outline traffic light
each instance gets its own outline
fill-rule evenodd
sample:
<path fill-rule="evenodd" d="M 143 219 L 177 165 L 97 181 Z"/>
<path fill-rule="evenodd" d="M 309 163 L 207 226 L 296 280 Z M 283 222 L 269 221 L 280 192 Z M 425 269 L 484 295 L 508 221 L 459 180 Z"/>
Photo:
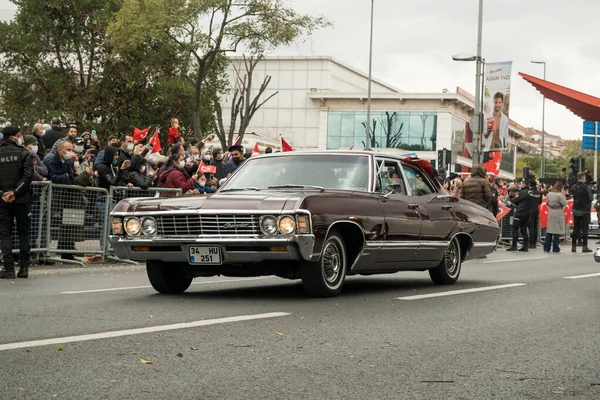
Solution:
<path fill-rule="evenodd" d="M 585 169 L 585 158 L 581 157 L 578 157 L 579 161 L 579 171 L 584 171 Z"/>
<path fill-rule="evenodd" d="M 579 161 L 580 157 L 574 158 L 576 157 L 574 157 L 570 159 L 570 168 L 573 172 L 575 174 L 579 172 L 580 171 L 579 166 L 580 168 L 580 164 Z"/>
<path fill-rule="evenodd" d="M 451 156 L 452 154 L 451 150 L 445 148 L 441 150 L 438 150 L 438 155 L 437 164 L 438 170 L 442 168 L 447 168 L 448 166 L 451 162 Z"/>

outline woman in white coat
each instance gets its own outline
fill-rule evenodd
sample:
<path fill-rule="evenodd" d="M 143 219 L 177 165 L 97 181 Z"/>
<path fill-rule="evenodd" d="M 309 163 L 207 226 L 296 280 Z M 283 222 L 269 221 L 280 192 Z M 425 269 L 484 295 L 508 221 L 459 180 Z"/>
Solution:
<path fill-rule="evenodd" d="M 546 204 L 548 207 L 548 216 L 546 232 L 546 236 L 544 244 L 544 252 L 549 253 L 552 246 L 552 251 L 556 253 L 560 252 L 559 243 L 559 239 L 560 235 L 565 233 L 564 209 L 567 205 L 566 197 L 563 193 L 563 183 L 559 181 L 555 183 L 551 190 L 548 194 L 546 200 Z"/>

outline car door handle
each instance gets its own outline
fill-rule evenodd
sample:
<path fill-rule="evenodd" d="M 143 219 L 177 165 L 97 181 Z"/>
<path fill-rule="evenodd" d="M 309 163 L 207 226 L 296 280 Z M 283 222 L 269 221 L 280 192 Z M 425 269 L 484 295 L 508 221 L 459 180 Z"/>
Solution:
<path fill-rule="evenodd" d="M 453 210 L 453 207 L 450 205 L 442 205 L 442 210 Z"/>
<path fill-rule="evenodd" d="M 419 209 L 419 205 L 415 204 L 410 204 L 409 203 L 408 208 L 412 210 L 416 210 Z"/>

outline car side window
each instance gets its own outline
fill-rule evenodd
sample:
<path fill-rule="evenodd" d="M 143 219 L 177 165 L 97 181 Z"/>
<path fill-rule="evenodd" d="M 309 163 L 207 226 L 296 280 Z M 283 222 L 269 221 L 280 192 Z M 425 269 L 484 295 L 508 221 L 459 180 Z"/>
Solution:
<path fill-rule="evenodd" d="M 432 194 L 437 192 L 431 187 L 429 182 L 421 172 L 415 169 L 409 167 L 403 164 L 403 170 L 408 182 L 407 183 L 411 190 L 411 194 L 414 196 L 422 196 Z"/>
<path fill-rule="evenodd" d="M 398 162 L 393 160 L 376 159 L 376 191 L 380 193 L 387 194 L 391 193 L 394 194 L 407 195 L 407 192 L 405 184 Z"/>

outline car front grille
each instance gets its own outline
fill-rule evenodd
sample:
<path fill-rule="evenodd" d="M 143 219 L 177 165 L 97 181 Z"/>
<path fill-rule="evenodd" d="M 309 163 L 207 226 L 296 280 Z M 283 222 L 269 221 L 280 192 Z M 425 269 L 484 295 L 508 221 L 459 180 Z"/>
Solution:
<path fill-rule="evenodd" d="M 259 217 L 251 215 L 164 215 L 156 217 L 157 225 L 157 235 L 165 237 L 199 237 L 203 236 L 214 237 L 241 238 L 258 237 L 260 233 L 259 222 Z"/>

